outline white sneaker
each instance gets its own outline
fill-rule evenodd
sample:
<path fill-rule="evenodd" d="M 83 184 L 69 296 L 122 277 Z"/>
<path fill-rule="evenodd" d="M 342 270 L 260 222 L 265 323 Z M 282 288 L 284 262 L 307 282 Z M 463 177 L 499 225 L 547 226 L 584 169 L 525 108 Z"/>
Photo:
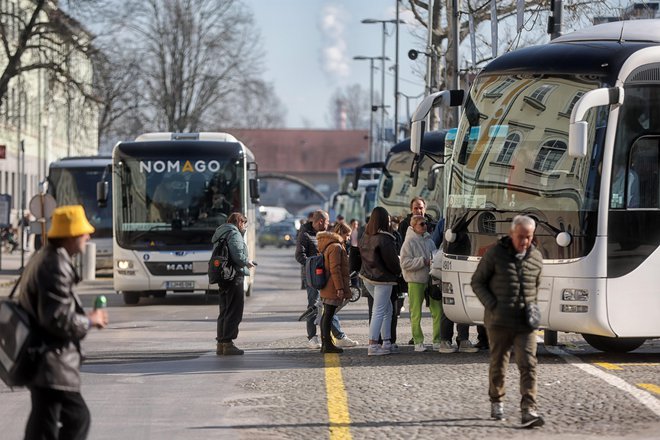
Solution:
<path fill-rule="evenodd" d="M 460 341 L 459 345 L 458 352 L 463 353 L 475 353 L 479 351 L 479 348 L 474 347 L 470 341 L 468 340 L 462 340 L 464 341 Z"/>
<path fill-rule="evenodd" d="M 399 346 L 395 343 L 388 343 L 390 344 L 384 343 L 383 346 L 384 349 L 389 350 L 390 354 L 396 354 L 400 353 L 400 351 Z"/>
<path fill-rule="evenodd" d="M 375 356 L 388 355 L 392 352 L 387 348 L 377 344 L 372 344 L 374 345 L 369 345 L 368 352 L 368 356 Z"/>
<path fill-rule="evenodd" d="M 439 351 L 439 350 L 441 346 L 441 344 L 439 343 L 433 343 L 432 348 L 433 351 Z"/>
<path fill-rule="evenodd" d="M 315 335 L 308 341 L 308 347 L 312 349 L 317 349 L 321 348 L 321 343 L 319 337 Z"/>
<path fill-rule="evenodd" d="M 438 352 L 443 353 L 453 353 L 457 351 L 456 347 L 452 345 L 450 341 L 441 341 L 439 344 Z"/>
<path fill-rule="evenodd" d="M 427 347 L 422 343 L 420 344 L 415 344 L 414 351 L 417 352 L 425 352 L 427 351 Z"/>
<path fill-rule="evenodd" d="M 338 347 L 354 347 L 360 344 L 356 341 L 351 339 L 347 336 L 344 336 L 344 337 L 340 339 L 336 339 L 335 344 Z"/>

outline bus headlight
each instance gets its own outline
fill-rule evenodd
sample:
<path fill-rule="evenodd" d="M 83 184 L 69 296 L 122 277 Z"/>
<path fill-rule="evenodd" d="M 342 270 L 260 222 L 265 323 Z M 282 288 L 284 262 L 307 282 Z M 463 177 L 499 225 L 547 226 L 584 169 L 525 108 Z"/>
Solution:
<path fill-rule="evenodd" d="M 456 304 L 454 298 L 443 297 L 443 304 L 452 305 Z"/>
<path fill-rule="evenodd" d="M 133 262 L 130 260 L 117 260 L 117 268 L 121 270 L 132 269 L 133 269 Z"/>
<path fill-rule="evenodd" d="M 451 283 L 449 282 L 442 282 L 442 291 L 443 295 L 446 294 L 453 294 L 453 287 Z"/>
<path fill-rule="evenodd" d="M 567 301 L 588 301 L 589 297 L 588 291 L 583 289 L 574 289 L 571 288 L 567 289 L 562 289 L 562 300 Z"/>
<path fill-rule="evenodd" d="M 584 313 L 588 312 L 588 306 L 584 305 L 583 305 L 562 304 L 561 307 L 561 312 L 572 313 Z"/>

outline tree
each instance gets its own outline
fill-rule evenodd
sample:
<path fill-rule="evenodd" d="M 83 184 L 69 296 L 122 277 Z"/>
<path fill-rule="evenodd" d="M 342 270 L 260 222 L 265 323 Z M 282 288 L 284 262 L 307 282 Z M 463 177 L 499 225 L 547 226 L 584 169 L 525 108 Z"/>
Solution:
<path fill-rule="evenodd" d="M 454 56 L 454 34 L 452 5 L 458 4 L 459 47 L 470 33 L 469 17 L 472 17 L 474 30 L 483 25 L 489 25 L 491 18 L 491 0 L 426 0 L 408 0 L 408 5 L 416 20 L 424 29 L 428 29 L 428 20 L 429 4 L 432 4 L 432 42 L 429 48 L 431 64 L 433 91 L 446 89 L 459 82 L 455 76 L 456 66 L 462 67 L 463 74 L 467 70 L 476 70 L 492 59 L 491 42 L 483 37 L 490 32 L 475 32 L 478 38 L 477 49 L 477 59 L 474 66 L 464 63 L 460 66 Z M 532 31 L 539 29 L 539 22 L 546 23 L 550 4 L 549 0 L 524 0 L 525 20 L 522 28 L 516 29 L 517 0 L 496 1 L 499 28 L 504 30 L 499 36 L 498 40 L 499 54 L 531 44 L 537 44 L 548 38 L 545 34 Z M 564 24 L 566 30 L 584 27 L 586 17 L 610 13 L 614 10 L 607 0 L 593 0 L 589 1 L 576 1 L 564 6 Z M 453 127 L 457 124 L 451 112 L 446 112 L 443 122 L 445 127 Z M 436 127 L 433 120 L 430 127 Z"/>
<path fill-rule="evenodd" d="M 368 128 L 371 109 L 370 97 L 362 88 L 359 84 L 353 84 L 345 87 L 336 89 L 329 101 L 329 114 L 331 118 L 333 128 L 338 129 L 348 129 L 352 130 Z"/>

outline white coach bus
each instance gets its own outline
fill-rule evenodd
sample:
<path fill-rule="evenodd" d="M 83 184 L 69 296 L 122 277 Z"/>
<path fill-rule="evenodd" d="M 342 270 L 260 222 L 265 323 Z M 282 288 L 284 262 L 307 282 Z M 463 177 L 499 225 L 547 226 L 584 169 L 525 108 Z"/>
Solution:
<path fill-rule="evenodd" d="M 522 212 L 537 219 L 536 242 L 545 260 L 539 296 L 544 329 L 579 333 L 595 348 L 606 351 L 631 351 L 648 339 L 660 337 L 660 116 L 660 20 L 640 20 L 607 23 L 557 38 L 548 44 L 517 50 L 495 59 L 480 72 L 466 98 L 454 142 L 450 168 L 443 261 L 443 301 L 447 315 L 457 322 L 478 323 L 483 321 L 483 308 L 470 286 L 471 277 L 483 253 L 507 232 L 513 216 Z M 424 128 L 422 119 L 413 120 L 413 151 L 418 151 Z M 428 97 L 420 106 L 429 109 L 449 95 L 445 92 Z"/>
<path fill-rule="evenodd" d="M 211 239 L 216 228 L 226 221 L 231 212 L 242 212 L 248 217 L 248 228 L 245 236 L 251 259 L 255 254 L 258 190 L 257 164 L 251 151 L 233 136 L 225 133 L 150 133 L 139 136 L 134 142 L 120 142 L 114 147 L 112 159 L 113 177 L 114 265 L 113 269 L 114 289 L 123 294 L 125 304 L 136 304 L 142 296 L 163 296 L 168 292 L 208 292 L 215 287 L 208 284 L 207 271 L 212 248 Z M 245 276 L 245 292 L 249 297 L 253 279 Z M 99 200 L 104 198 L 104 181 L 99 188 Z"/>

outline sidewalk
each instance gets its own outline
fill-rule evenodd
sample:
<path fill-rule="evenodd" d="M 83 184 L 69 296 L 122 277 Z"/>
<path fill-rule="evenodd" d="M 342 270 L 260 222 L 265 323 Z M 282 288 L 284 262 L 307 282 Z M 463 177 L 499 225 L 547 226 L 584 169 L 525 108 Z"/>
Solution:
<path fill-rule="evenodd" d="M 2 252 L 0 255 L 0 296 L 8 296 L 14 284 L 19 277 L 21 272 L 21 252 L 17 250 L 12 253 L 13 254 Z M 24 252 L 23 261 L 24 265 L 26 265 L 33 252 Z"/>

